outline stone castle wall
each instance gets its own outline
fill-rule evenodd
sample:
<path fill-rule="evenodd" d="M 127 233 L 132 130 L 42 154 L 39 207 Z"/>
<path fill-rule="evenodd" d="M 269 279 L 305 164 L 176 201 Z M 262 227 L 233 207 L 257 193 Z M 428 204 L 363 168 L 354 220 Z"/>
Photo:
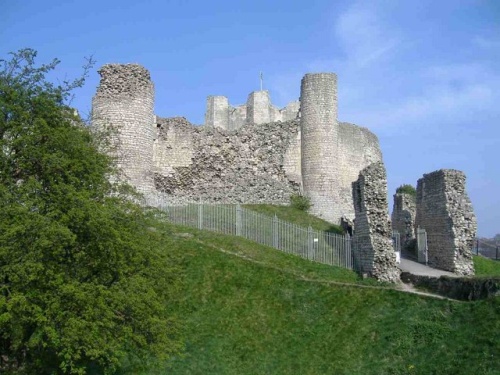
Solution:
<path fill-rule="evenodd" d="M 337 183 L 338 199 L 336 203 L 338 208 L 336 211 L 339 215 L 350 219 L 354 219 L 354 209 L 352 201 L 352 182 L 357 180 L 360 171 L 369 165 L 373 163 L 382 161 L 382 155 L 377 136 L 371 132 L 366 128 L 343 122 L 339 122 L 339 131 L 338 154 L 335 162 L 337 165 Z"/>
<path fill-rule="evenodd" d="M 211 126 L 194 127 L 184 118 L 163 119 L 153 117 L 153 88 L 148 71 L 137 65 L 106 65 L 101 71 L 101 84 L 93 102 L 96 127 L 105 122 L 119 125 L 120 129 L 118 136 L 122 157 L 118 160 L 128 180 L 142 192 L 155 194 L 161 191 L 171 203 L 191 202 L 264 203 L 288 204 L 290 194 L 302 192 L 312 199 L 312 213 L 337 224 L 342 216 L 352 220 L 354 216 L 350 187 L 361 169 L 382 158 L 377 137 L 367 129 L 346 123 L 339 123 L 337 119 L 337 94 L 336 75 L 331 73 L 307 74 L 302 81 L 301 102 L 294 102 L 282 110 L 272 107 L 267 91 L 258 91 L 250 94 L 246 106 L 230 107 L 226 98 L 221 96 L 208 97 L 206 120 Z"/>
<path fill-rule="evenodd" d="M 425 175 L 417 183 L 416 212 L 415 226 L 425 229 L 427 233 L 428 254 L 429 263 L 435 267 L 450 271 L 460 275 L 474 275 L 474 269 L 471 250 L 473 245 L 473 241 L 476 235 L 477 225 L 471 202 L 465 191 L 465 176 L 462 171 L 442 169 Z"/>
<path fill-rule="evenodd" d="M 113 127 L 113 141 L 116 150 L 114 154 L 117 160 L 117 165 L 122 171 L 124 177 L 141 192 L 147 194 L 151 193 L 154 188 L 153 179 L 153 146 L 155 135 L 155 123 L 153 110 L 154 104 L 154 87 L 148 71 L 140 65 L 134 64 L 109 64 L 104 66 L 98 71 L 102 79 L 92 102 L 92 124 L 97 128 Z"/>
<path fill-rule="evenodd" d="M 396 264 L 396 256 L 391 240 L 392 233 L 388 210 L 387 193 L 387 180 L 385 168 L 381 162 L 377 162 L 370 165 L 360 172 L 358 180 L 352 183 L 352 193 L 355 210 L 355 227 L 353 241 L 354 258 L 360 273 L 366 273 L 380 281 L 397 282 L 399 278 L 400 272 Z"/>
<path fill-rule="evenodd" d="M 248 125 L 236 131 L 227 131 L 223 129 L 206 127 L 193 127 L 184 118 L 170 119 L 158 119 L 158 138 L 155 155 L 155 182 L 157 190 L 167 195 L 171 203 L 201 202 L 216 203 L 264 203 L 285 204 L 289 202 L 290 195 L 299 191 L 297 172 L 299 168 L 296 164 L 300 157 L 300 144 L 296 141 L 300 124 L 296 121 L 255 125 Z M 174 158 L 175 162 L 167 163 L 165 148 L 171 155 L 184 155 L 180 158 Z"/>
<path fill-rule="evenodd" d="M 415 229 L 414 229 L 416 210 L 416 199 L 415 195 L 403 193 L 396 193 L 394 196 L 394 203 L 391 217 L 393 230 L 399 231 L 401 243 L 403 248 L 407 247 L 410 242 L 415 238 Z"/>
<path fill-rule="evenodd" d="M 268 90 L 256 91 L 249 94 L 246 104 L 234 107 L 230 106 L 227 97 L 223 96 L 208 96 L 205 117 L 205 126 L 220 128 L 226 130 L 236 130 L 247 124 L 262 124 L 279 121 L 284 122 L 296 119 L 299 115 L 300 103 L 297 101 L 289 103 L 286 107 L 280 109 L 272 105 Z"/>

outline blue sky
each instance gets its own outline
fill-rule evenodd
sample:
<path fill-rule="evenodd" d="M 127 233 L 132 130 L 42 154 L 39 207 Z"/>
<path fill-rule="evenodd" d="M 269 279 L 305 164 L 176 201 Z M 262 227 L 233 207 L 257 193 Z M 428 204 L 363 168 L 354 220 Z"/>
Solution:
<path fill-rule="evenodd" d="M 500 1 L 495 0 L 337 1 L 247 1 L 79 0 L 0 0 L 0 57 L 24 47 L 39 50 L 38 62 L 47 62 L 56 57 L 62 61 L 58 69 L 60 77 L 78 77 L 86 56 L 94 55 L 98 67 L 106 63 L 140 63 L 149 69 L 156 86 L 156 113 L 164 117 L 181 115 L 198 124 L 203 122 L 207 95 L 226 95 L 233 105 L 245 103 L 248 93 L 259 88 L 259 71 L 264 73 L 264 88 L 269 90 L 274 103 L 280 107 L 299 97 L 300 78 L 307 72 L 333 71 L 338 74 L 339 119 L 367 127 L 378 135 L 387 169 L 391 211 L 393 194 L 397 186 L 406 183 L 414 184 L 423 174 L 442 168 L 454 168 L 464 171 L 468 177 L 467 188 L 477 214 L 479 235 L 491 237 L 500 231 Z M 77 90 L 74 104 L 84 115 L 88 113 L 99 78 L 95 68 L 83 89 Z"/>

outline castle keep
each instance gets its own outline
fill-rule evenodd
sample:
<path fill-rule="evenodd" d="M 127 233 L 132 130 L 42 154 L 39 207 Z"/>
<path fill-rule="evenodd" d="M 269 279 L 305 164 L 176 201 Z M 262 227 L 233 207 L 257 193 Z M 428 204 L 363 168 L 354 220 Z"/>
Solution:
<path fill-rule="evenodd" d="M 160 118 L 153 114 L 154 91 L 149 72 L 138 64 L 109 64 L 100 68 L 101 81 L 93 101 L 93 125 L 97 127 L 112 125 L 118 129 L 115 139 L 117 146 L 116 156 L 124 176 L 147 197 L 154 197 L 160 194 L 172 203 L 200 202 L 231 203 L 262 203 L 287 204 L 291 194 L 301 192 L 312 199 L 312 213 L 334 223 L 339 223 L 341 217 L 354 218 L 351 185 L 363 168 L 382 159 L 377 137 L 367 129 L 349 123 L 339 122 L 337 114 L 337 76 L 331 73 L 306 74 L 302 80 L 300 102 L 293 102 L 281 110 L 272 105 L 267 91 L 257 91 L 250 94 L 245 105 L 234 108 L 229 106 L 227 98 L 220 96 L 209 96 L 207 100 L 206 125 L 193 127 L 185 118 Z"/>

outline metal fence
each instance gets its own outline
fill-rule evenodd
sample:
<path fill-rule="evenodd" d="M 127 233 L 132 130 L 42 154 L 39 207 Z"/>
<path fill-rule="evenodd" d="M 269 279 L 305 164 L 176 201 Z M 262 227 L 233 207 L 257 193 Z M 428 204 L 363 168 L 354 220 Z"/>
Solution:
<path fill-rule="evenodd" d="M 258 243 L 278 249 L 286 253 L 293 254 L 316 262 L 350 269 L 354 269 L 351 238 L 348 234 L 342 235 L 315 230 L 310 227 L 306 228 L 278 219 L 277 216 L 271 217 L 244 208 L 239 205 L 226 205 L 192 204 L 177 206 L 164 205 L 160 204 L 156 206 L 165 213 L 169 221 L 174 223 L 230 235 L 240 236 Z"/>

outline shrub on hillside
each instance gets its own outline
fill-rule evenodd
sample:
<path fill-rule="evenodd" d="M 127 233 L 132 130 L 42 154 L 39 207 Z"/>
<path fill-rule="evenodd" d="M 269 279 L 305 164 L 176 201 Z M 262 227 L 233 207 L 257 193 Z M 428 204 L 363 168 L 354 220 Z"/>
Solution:
<path fill-rule="evenodd" d="M 308 211 L 312 205 L 310 199 L 310 198 L 300 194 L 294 194 L 290 196 L 290 206 L 299 210 L 304 211 Z"/>

